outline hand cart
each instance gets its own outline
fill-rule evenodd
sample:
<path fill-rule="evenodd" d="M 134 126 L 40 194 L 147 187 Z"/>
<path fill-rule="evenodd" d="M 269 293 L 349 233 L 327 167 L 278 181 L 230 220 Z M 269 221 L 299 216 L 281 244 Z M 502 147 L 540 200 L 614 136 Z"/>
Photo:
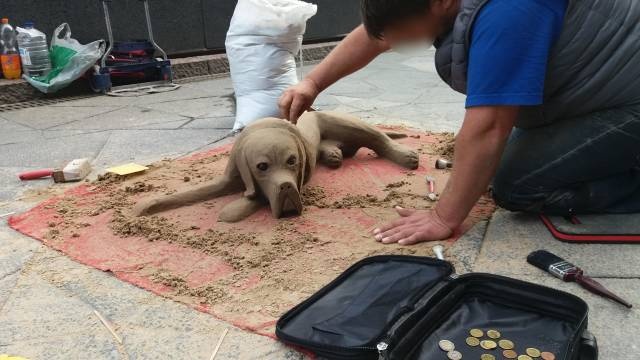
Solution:
<path fill-rule="evenodd" d="M 105 20 L 109 41 L 109 45 L 99 64 L 95 66 L 90 79 L 91 86 L 94 91 L 117 95 L 118 92 L 128 92 L 142 90 L 146 92 L 155 92 L 173 90 L 177 87 L 172 81 L 172 73 L 170 61 L 165 52 L 154 40 L 150 14 L 148 0 L 141 0 L 144 5 L 148 35 L 148 39 L 124 41 L 114 41 L 108 5 L 113 0 L 99 0 L 103 6 Z M 162 57 L 155 57 L 156 51 Z"/>

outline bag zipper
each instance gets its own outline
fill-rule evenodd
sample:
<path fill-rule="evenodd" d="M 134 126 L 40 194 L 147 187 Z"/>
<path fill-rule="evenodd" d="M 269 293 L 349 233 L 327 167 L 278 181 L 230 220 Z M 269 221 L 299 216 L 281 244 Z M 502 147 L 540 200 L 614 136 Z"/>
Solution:
<path fill-rule="evenodd" d="M 379 360 L 388 360 L 388 352 L 389 344 L 385 341 L 381 341 L 383 342 L 379 342 L 376 347 L 378 351 L 379 356 Z"/>

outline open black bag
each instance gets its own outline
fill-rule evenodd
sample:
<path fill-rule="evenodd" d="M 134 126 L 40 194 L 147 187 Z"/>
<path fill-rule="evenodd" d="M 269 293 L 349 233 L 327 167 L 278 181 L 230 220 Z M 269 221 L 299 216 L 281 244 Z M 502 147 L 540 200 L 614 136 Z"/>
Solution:
<path fill-rule="evenodd" d="M 502 349 L 486 350 L 465 345 L 469 329 L 498 329 L 505 339 L 513 341 L 519 354 L 523 354 L 526 346 L 554 353 L 557 360 L 598 360 L 596 339 L 587 331 L 588 308 L 586 303 L 576 296 L 553 289 L 501 276 L 478 273 L 455 276 L 453 267 L 450 263 L 432 258 L 388 255 L 366 258 L 355 264 L 329 284 L 281 317 L 276 326 L 276 335 L 283 342 L 309 349 L 325 359 L 371 359 L 410 360 L 446 359 L 447 355 L 438 346 L 439 341 L 445 339 L 453 342 L 466 359 L 480 359 L 480 355 L 486 353 L 502 358 Z"/>

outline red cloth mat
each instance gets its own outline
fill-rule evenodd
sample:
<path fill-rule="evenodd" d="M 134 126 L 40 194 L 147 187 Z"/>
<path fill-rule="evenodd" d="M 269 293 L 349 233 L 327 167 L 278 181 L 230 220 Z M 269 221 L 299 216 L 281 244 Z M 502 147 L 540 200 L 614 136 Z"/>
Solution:
<path fill-rule="evenodd" d="M 431 256 L 432 244 L 426 243 L 410 247 L 383 245 L 374 241 L 368 232 L 376 225 L 395 217 L 393 204 L 426 208 L 434 205 L 423 197 L 427 194 L 426 175 L 435 176 L 438 194 L 443 188 L 449 172 L 434 169 L 437 152 L 442 150 L 444 136 L 402 129 L 392 129 L 409 133 L 410 137 L 398 141 L 419 150 L 421 165 L 416 171 L 408 171 L 388 161 L 379 159 L 369 150 L 361 149 L 354 159 L 347 159 L 341 168 L 334 170 L 319 166 L 307 188 L 309 201 L 301 217 L 274 219 L 267 208 L 236 224 L 218 223 L 217 214 L 223 205 L 236 198 L 239 194 L 173 210 L 145 220 L 126 220 L 130 237 L 114 231 L 114 220 L 137 200 L 210 179 L 223 171 L 231 144 L 182 159 L 159 162 L 144 174 L 121 181 L 106 180 L 80 185 L 44 202 L 27 212 L 10 218 L 10 227 L 60 251 L 79 262 L 113 274 L 119 278 L 160 295 L 182 302 L 245 329 L 272 336 L 275 321 L 282 313 L 320 288 L 357 260 L 370 255 L 393 253 Z M 478 221 L 489 217 L 494 209 L 493 202 L 483 197 L 452 241 Z M 140 236 L 138 232 L 156 225 L 165 226 L 163 231 Z"/>

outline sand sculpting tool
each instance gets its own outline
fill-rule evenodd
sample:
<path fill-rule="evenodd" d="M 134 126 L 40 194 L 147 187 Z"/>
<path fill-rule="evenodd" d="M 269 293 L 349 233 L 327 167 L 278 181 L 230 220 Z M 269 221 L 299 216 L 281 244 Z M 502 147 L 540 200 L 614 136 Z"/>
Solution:
<path fill-rule="evenodd" d="M 541 269 L 566 282 L 576 282 L 587 290 L 597 295 L 608 298 L 621 304 L 629 308 L 633 308 L 631 304 L 607 289 L 601 284 L 595 280 L 585 275 L 582 269 L 555 255 L 545 250 L 539 250 L 533 252 L 527 257 L 527 261 L 531 264 Z"/>
<path fill-rule="evenodd" d="M 434 245 L 432 249 L 434 253 L 439 260 L 444 260 L 444 247 L 441 245 Z"/>
<path fill-rule="evenodd" d="M 436 160 L 435 167 L 437 169 L 445 169 L 452 168 L 454 162 L 443 159 L 441 158 Z"/>
<path fill-rule="evenodd" d="M 76 159 L 67 164 L 63 169 L 44 169 L 25 172 L 18 175 L 21 180 L 33 180 L 48 177 L 52 177 L 55 183 L 61 183 L 79 181 L 85 178 L 92 170 L 90 160 L 86 158 Z"/>
<path fill-rule="evenodd" d="M 427 194 L 427 198 L 432 201 L 436 201 L 437 199 L 437 195 L 435 192 L 435 178 L 431 176 L 426 176 L 426 181 L 428 185 L 428 189 L 429 193 Z"/>

